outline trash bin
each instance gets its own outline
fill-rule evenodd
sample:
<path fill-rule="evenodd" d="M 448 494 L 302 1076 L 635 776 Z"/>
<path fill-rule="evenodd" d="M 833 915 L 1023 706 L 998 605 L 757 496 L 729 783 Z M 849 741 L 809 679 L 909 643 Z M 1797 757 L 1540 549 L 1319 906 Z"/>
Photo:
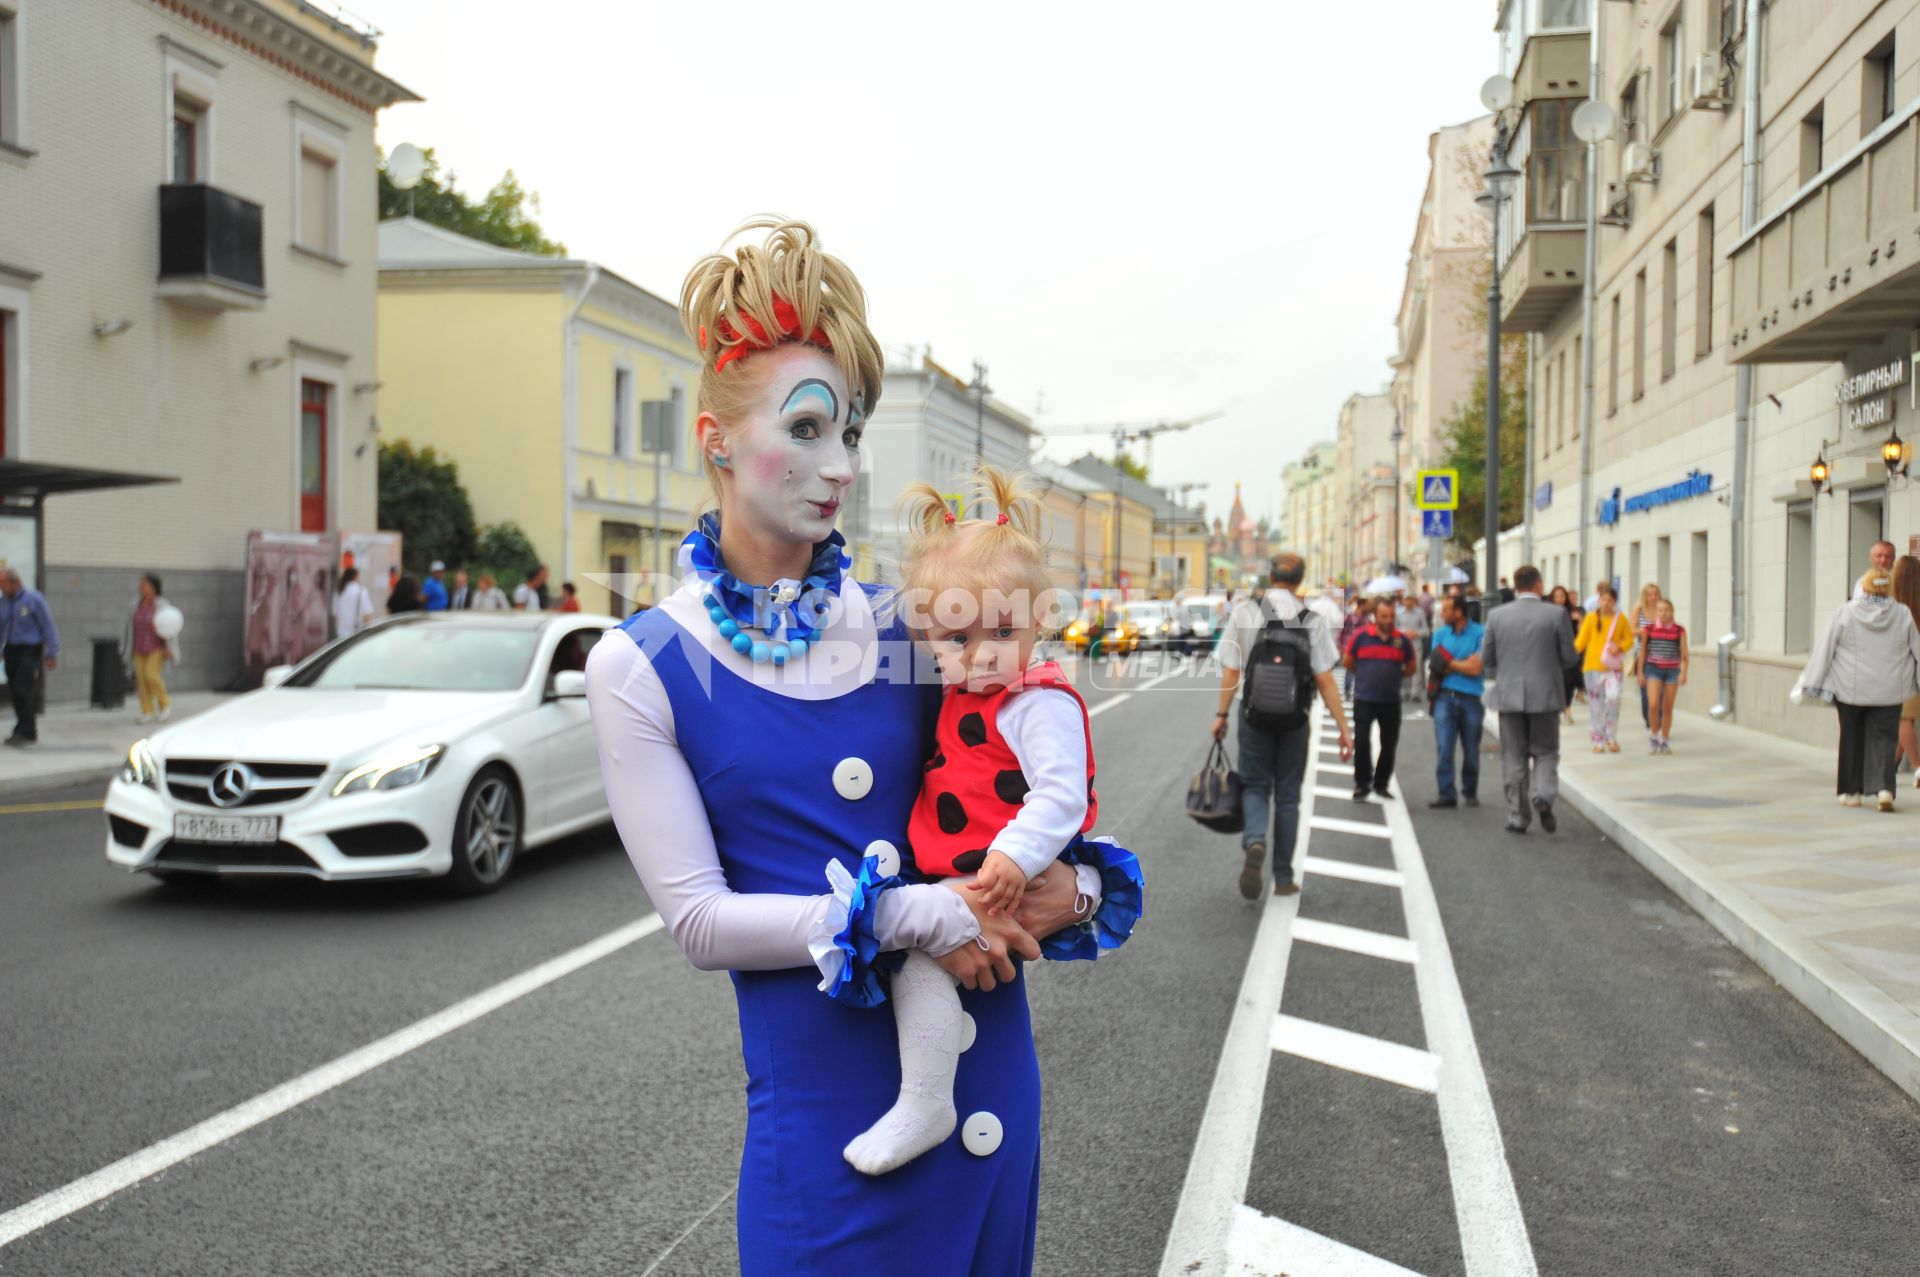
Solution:
<path fill-rule="evenodd" d="M 92 658 L 90 706 L 99 709 L 118 709 L 124 705 L 127 688 L 125 671 L 120 654 L 120 638 L 95 636 L 91 639 Z"/>

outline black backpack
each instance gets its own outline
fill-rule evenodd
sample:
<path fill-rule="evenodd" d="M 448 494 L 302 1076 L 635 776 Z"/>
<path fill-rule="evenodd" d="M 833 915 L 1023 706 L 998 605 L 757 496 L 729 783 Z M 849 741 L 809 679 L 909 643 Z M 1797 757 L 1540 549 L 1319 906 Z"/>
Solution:
<path fill-rule="evenodd" d="M 1306 724 L 1315 688 L 1315 676 L 1311 660 L 1313 627 L 1323 623 L 1316 613 L 1303 608 L 1293 623 L 1277 617 L 1267 622 L 1247 658 L 1243 675 L 1242 715 L 1246 724 L 1271 732 L 1298 730 Z"/>

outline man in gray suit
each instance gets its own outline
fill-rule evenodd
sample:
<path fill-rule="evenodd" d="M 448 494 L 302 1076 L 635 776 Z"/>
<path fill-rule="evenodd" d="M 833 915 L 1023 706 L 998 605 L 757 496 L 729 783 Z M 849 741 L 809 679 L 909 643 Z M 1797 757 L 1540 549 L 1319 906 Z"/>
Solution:
<path fill-rule="evenodd" d="M 1487 622 L 1482 656 L 1484 676 L 1493 682 L 1485 697 L 1486 708 L 1498 712 L 1504 786 L 1510 810 L 1506 830 L 1523 835 L 1536 811 L 1543 829 L 1551 835 L 1558 825 L 1552 809 L 1557 796 L 1560 715 L 1565 706 L 1565 669 L 1576 661 L 1571 624 L 1566 610 L 1542 601 L 1540 570 L 1528 564 L 1514 573 L 1515 600 L 1492 610 Z"/>

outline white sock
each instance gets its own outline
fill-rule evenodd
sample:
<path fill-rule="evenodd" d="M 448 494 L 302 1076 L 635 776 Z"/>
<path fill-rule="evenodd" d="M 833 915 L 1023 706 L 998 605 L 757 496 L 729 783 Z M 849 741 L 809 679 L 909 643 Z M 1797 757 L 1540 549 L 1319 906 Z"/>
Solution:
<path fill-rule="evenodd" d="M 892 979 L 891 994 L 897 1026 L 902 1083 L 896 1104 L 874 1124 L 847 1145 L 842 1154 L 853 1167 L 869 1175 L 881 1175 L 903 1165 L 947 1140 L 957 1125 L 953 1088 L 962 1031 L 962 1011 L 954 979 L 931 957 L 917 950 L 908 953 L 903 968 Z"/>

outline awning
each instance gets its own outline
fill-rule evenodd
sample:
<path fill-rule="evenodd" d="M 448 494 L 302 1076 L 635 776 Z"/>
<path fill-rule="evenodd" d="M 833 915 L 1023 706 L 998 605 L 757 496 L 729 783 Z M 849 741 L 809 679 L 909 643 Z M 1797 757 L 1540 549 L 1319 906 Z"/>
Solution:
<path fill-rule="evenodd" d="M 56 494 L 180 482 L 177 477 L 139 474 L 0 458 L 0 496 L 35 498 Z"/>

